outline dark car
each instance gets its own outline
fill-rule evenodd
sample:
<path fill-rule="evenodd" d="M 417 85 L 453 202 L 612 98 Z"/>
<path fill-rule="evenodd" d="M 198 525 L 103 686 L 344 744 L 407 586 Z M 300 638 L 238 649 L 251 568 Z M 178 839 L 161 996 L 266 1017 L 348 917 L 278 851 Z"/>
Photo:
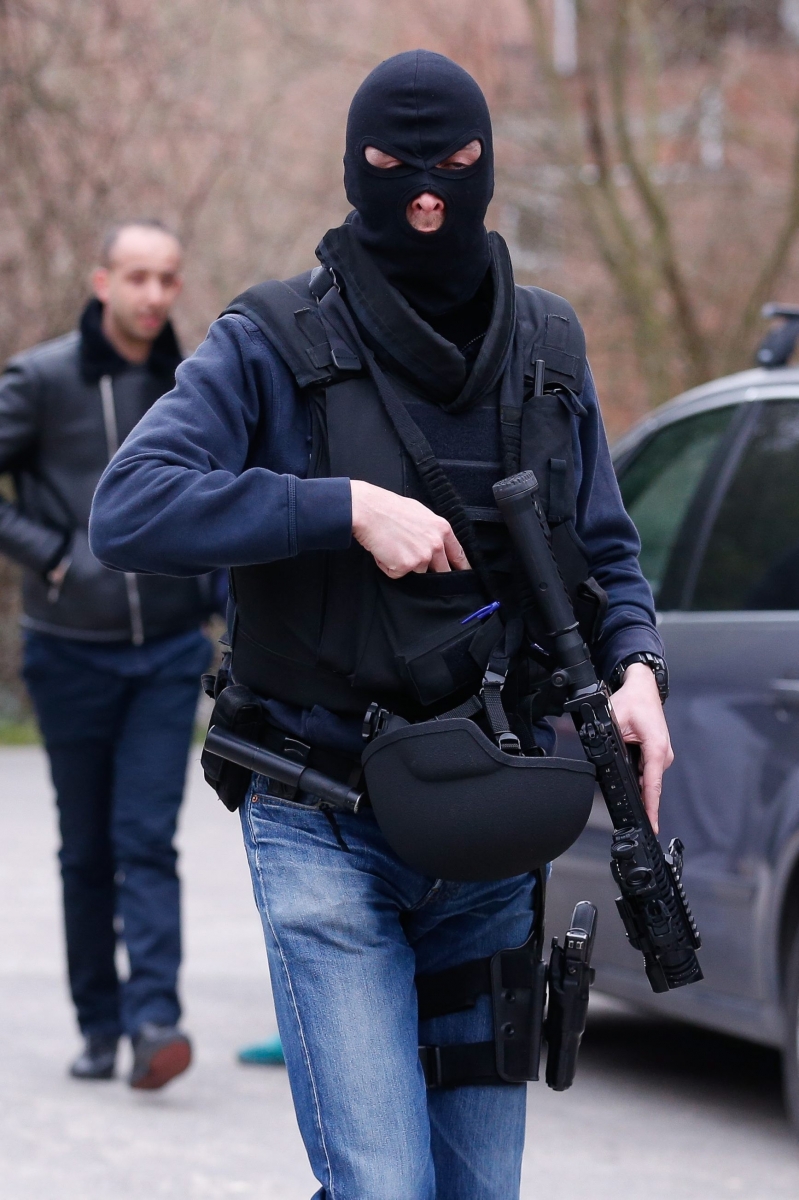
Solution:
<path fill-rule="evenodd" d="M 671 673 L 671 695 L 666 708 L 676 758 L 664 781 L 660 842 L 677 835 L 685 842 L 685 886 L 704 941 L 700 955 L 705 981 L 664 995 L 651 993 L 640 954 L 628 945 L 614 902 L 616 891 L 609 872 L 610 820 L 598 794 L 588 827 L 574 847 L 555 864 L 548 896 L 548 928 L 562 933 L 576 899 L 594 899 L 600 910 L 594 962 L 599 990 L 688 1021 L 782 1049 L 789 1110 L 799 1126 L 799 369 L 749 370 L 691 390 L 637 426 L 616 448 L 614 458 L 624 500 L 642 538 L 641 566 L 653 589 Z M 580 745 L 566 721 L 558 722 L 561 752 L 580 756 Z"/>

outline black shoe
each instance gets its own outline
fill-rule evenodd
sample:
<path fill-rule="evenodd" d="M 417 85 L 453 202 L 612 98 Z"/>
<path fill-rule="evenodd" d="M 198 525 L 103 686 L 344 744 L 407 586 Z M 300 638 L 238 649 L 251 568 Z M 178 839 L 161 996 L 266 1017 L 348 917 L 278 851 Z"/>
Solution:
<path fill-rule="evenodd" d="M 93 1080 L 108 1080 L 114 1077 L 118 1040 L 115 1036 L 91 1034 L 86 1036 L 82 1052 L 69 1068 L 69 1073 L 73 1078 Z"/>
<path fill-rule="evenodd" d="M 131 1087 L 137 1089 L 158 1089 L 189 1067 L 192 1055 L 191 1044 L 187 1036 L 173 1026 L 161 1026 L 151 1023 L 145 1023 L 133 1039 L 134 1062 L 129 1081 Z"/>

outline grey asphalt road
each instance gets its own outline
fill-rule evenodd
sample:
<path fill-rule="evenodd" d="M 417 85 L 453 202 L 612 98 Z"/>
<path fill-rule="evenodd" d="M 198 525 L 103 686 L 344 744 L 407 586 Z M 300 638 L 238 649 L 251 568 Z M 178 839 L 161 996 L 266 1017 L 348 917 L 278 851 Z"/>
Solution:
<path fill-rule="evenodd" d="M 44 757 L 36 748 L 0 749 L 0 1196 L 5 1200 L 191 1200 L 309 1200 L 315 1189 L 295 1124 L 285 1073 L 281 1069 L 240 1067 L 234 1060 L 235 1047 L 275 1031 L 264 953 L 237 825 L 205 786 L 194 760 L 180 834 L 185 901 L 186 962 L 183 979 L 187 1026 L 196 1041 L 196 1062 L 190 1073 L 159 1094 L 132 1094 L 122 1081 L 89 1085 L 68 1080 L 64 1069 L 78 1046 L 64 984 L 52 800 Z M 799 1143 L 788 1127 L 781 1105 L 777 1056 L 768 1050 L 630 1013 L 596 999 L 577 1080 L 570 1092 L 555 1095 L 540 1083 L 529 1088 L 528 1142 L 523 1175 L 523 1200 L 615 1200 L 630 1195 L 650 1200 L 795 1199 L 799 1194 Z"/>

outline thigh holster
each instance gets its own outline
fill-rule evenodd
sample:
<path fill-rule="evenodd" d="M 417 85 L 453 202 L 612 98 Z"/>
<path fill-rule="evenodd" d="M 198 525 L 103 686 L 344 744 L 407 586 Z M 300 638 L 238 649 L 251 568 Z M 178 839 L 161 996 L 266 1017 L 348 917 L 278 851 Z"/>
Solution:
<path fill-rule="evenodd" d="M 419 1055 L 428 1088 L 454 1087 L 472 1084 L 515 1084 L 538 1080 L 548 968 L 542 958 L 543 918 L 543 887 L 539 887 L 535 921 L 530 936 L 522 946 L 500 950 L 492 956 L 471 960 L 441 971 L 416 977 L 420 1021 L 475 1007 L 481 995 L 490 995 L 493 1014 L 493 1040 L 484 1042 L 447 1045 L 421 1045 Z"/>
<path fill-rule="evenodd" d="M 548 968 L 541 958 L 543 931 L 543 883 L 541 879 L 536 919 L 530 936 L 524 945 L 416 978 L 420 1020 L 475 1007 L 481 994 L 492 996 L 494 1039 L 488 1042 L 448 1045 L 420 1045 L 419 1055 L 428 1088 L 452 1087 L 470 1084 L 519 1083 L 538 1080 L 542 1036 L 548 1041 L 546 1080 L 549 1087 L 560 1092 L 572 1086 L 588 1010 L 589 991 L 595 975 L 590 963 L 596 929 L 597 909 L 587 900 L 577 903 L 562 948 L 554 937 Z M 548 990 L 547 1016 L 544 1022 L 545 997 Z"/>

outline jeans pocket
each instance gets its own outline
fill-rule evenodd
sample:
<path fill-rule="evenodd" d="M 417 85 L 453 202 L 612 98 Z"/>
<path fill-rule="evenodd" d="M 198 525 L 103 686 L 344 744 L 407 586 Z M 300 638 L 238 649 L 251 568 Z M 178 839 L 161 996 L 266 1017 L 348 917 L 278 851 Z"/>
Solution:
<path fill-rule="evenodd" d="M 258 805 L 262 807 L 283 808 L 304 811 L 320 811 L 320 802 L 318 798 L 303 792 L 298 792 L 296 798 L 290 799 L 274 794 L 272 790 L 273 783 L 268 777 L 255 773 L 247 796 L 252 805 Z"/>

